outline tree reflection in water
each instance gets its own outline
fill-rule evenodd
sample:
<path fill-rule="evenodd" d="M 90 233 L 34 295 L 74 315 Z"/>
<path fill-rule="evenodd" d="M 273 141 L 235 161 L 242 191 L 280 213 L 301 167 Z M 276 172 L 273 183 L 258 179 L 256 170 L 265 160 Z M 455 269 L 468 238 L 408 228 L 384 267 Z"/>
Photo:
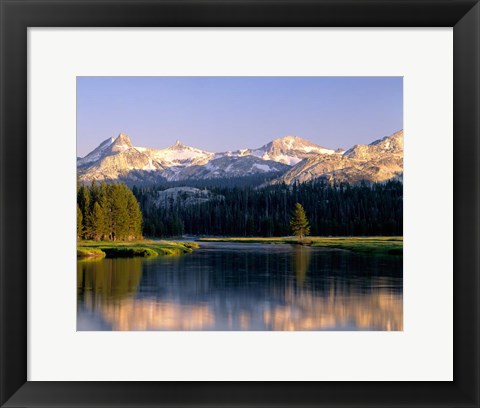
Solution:
<path fill-rule="evenodd" d="M 386 257 L 358 256 L 345 251 L 335 251 L 299 246 L 264 246 L 243 248 L 238 246 L 214 245 L 205 247 L 186 256 L 149 259 L 107 259 L 91 262 L 78 262 L 77 282 L 78 290 L 78 314 L 85 319 L 94 316 L 104 323 L 103 329 L 116 330 L 403 330 L 402 257 Z M 99 330 L 93 325 L 86 324 L 80 330 Z"/>
<path fill-rule="evenodd" d="M 293 268 L 295 272 L 296 277 L 297 285 L 301 287 L 305 280 L 306 275 L 310 264 L 311 254 L 312 248 L 301 245 L 294 245 L 293 248 Z"/>
<path fill-rule="evenodd" d="M 106 259 L 81 261 L 77 262 L 77 294 L 79 303 L 83 302 L 85 306 L 93 307 L 107 303 L 118 303 L 136 293 L 138 289 L 142 273 L 142 258 L 125 258 L 123 259 Z"/>

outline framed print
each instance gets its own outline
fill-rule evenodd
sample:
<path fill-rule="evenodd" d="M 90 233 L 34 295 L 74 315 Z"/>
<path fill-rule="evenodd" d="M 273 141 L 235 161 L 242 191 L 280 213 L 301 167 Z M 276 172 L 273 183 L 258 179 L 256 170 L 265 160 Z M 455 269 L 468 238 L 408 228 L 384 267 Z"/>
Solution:
<path fill-rule="evenodd" d="M 479 5 L 476 1 L 280 2 L 66 2 L 0 0 L 2 16 L 1 69 L 1 289 L 1 406 L 139 406 L 234 405 L 243 406 L 478 406 L 478 213 Z"/>
<path fill-rule="evenodd" d="M 354 123 L 356 116 L 371 123 L 380 122 L 378 111 L 383 110 L 387 126 L 402 129 L 403 77 L 164 77 L 77 77 L 77 157 L 78 201 L 77 331 L 403 331 L 402 229 L 403 225 L 403 129 L 365 145 L 344 139 L 349 148 L 325 148 L 327 135 L 314 137 L 317 128 L 335 126 L 337 133 L 331 143 L 340 143 L 339 117 L 350 117 L 350 126 L 358 130 L 360 123 Z M 148 135 L 143 144 L 169 143 L 161 148 L 141 147 L 126 132 L 100 142 L 93 139 L 109 116 L 113 127 L 117 126 L 119 112 L 133 116 L 123 123 L 148 122 L 162 136 Z M 273 128 L 299 127 L 303 121 L 311 123 L 312 130 L 304 129 L 317 143 L 298 136 L 286 135 L 269 140 L 254 129 L 276 122 Z M 176 116 L 189 117 L 190 129 L 178 129 Z M 169 127 L 185 134 L 182 141 L 168 138 Z M 140 119 L 130 108 L 132 99 L 142 106 Z M 239 146 L 263 140 L 262 146 L 252 148 Z M 345 129 L 345 136 L 355 131 Z M 99 145 L 89 151 L 91 143 Z"/>

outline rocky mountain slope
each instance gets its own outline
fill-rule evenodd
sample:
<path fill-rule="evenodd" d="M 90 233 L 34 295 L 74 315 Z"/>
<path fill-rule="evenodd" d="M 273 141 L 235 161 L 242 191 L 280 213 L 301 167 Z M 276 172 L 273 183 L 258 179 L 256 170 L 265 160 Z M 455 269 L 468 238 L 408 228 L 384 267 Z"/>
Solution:
<path fill-rule="evenodd" d="M 166 168 L 159 162 L 150 156 L 142 152 L 133 146 L 128 136 L 122 133 L 115 139 L 108 139 L 103 142 L 93 151 L 83 158 L 77 160 L 77 169 L 79 177 L 81 181 L 104 180 L 112 180 L 127 176 L 133 170 L 162 172 Z"/>
<path fill-rule="evenodd" d="M 240 157 L 247 156 L 251 156 L 266 160 L 273 161 L 289 165 L 293 165 L 305 158 L 313 157 L 319 154 L 330 154 L 343 153 L 343 150 L 339 149 L 335 150 L 324 148 L 305 139 L 295 136 L 286 136 L 282 138 L 278 138 L 259 148 L 255 149 L 243 149 L 232 152 L 221 153 L 216 156 L 236 156 Z"/>
<path fill-rule="evenodd" d="M 399 131 L 390 136 L 375 141 L 368 145 L 356 145 L 341 155 L 317 156 L 306 159 L 300 162 L 275 181 L 276 183 L 283 182 L 290 184 L 294 182 L 304 182 L 316 178 L 323 178 L 329 181 L 341 181 L 355 184 L 363 180 L 371 182 L 382 182 L 391 179 L 402 179 L 403 175 L 403 131 Z"/>
<path fill-rule="evenodd" d="M 214 158 L 215 154 L 182 144 L 178 139 L 173 146 L 163 149 L 155 149 L 139 147 L 135 148 L 140 152 L 144 153 L 165 167 L 180 166 L 203 165 Z"/>
<path fill-rule="evenodd" d="M 206 203 L 206 202 L 214 200 L 221 200 L 225 197 L 218 195 L 216 195 L 205 189 L 201 189 L 189 187 L 173 187 L 162 191 L 158 191 L 152 194 L 149 198 L 151 200 L 150 204 L 153 204 L 158 207 L 167 207 L 172 204 L 179 202 L 184 206 Z"/>
<path fill-rule="evenodd" d="M 224 178 L 240 177 L 249 176 L 261 173 L 282 173 L 291 168 L 284 164 L 269 160 L 264 160 L 251 156 L 235 157 L 237 156 L 225 156 L 210 161 L 204 165 L 194 165 L 180 169 L 170 175 L 166 175 L 167 180 L 173 181 L 193 179 L 197 180 L 201 179 Z"/>
<path fill-rule="evenodd" d="M 288 136 L 277 139 L 259 148 L 215 153 L 184 145 L 178 140 L 174 146 L 163 149 L 156 149 L 133 146 L 128 136 L 122 133 L 116 138 L 110 138 L 104 141 L 95 149 L 83 158 L 77 158 L 78 175 L 81 181 L 88 182 L 94 180 L 120 180 L 133 182 L 154 183 L 160 180 L 167 181 L 218 179 L 263 175 L 276 177 L 271 183 L 284 183 L 302 182 L 318 178 L 356 183 L 362 180 L 380 182 L 394 178 L 401 178 L 403 173 L 403 131 L 399 131 L 390 136 L 375 141 L 368 145 L 356 145 L 346 151 L 328 149 L 296 136 Z"/>

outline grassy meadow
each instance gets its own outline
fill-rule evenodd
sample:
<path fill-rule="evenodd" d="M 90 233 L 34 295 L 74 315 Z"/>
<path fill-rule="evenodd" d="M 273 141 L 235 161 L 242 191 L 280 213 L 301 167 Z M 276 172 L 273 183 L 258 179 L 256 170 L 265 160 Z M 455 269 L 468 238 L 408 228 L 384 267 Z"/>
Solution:
<path fill-rule="evenodd" d="M 258 237 L 215 237 L 213 238 L 199 238 L 199 242 L 221 242 L 242 243 L 283 244 L 302 245 L 314 247 L 326 247 L 347 250 L 359 253 L 379 255 L 403 255 L 403 237 L 307 237 L 301 240 L 295 237 L 272 237 L 268 238 Z M 84 259 L 130 257 L 149 257 L 179 255 L 191 252 L 200 245 L 195 242 L 157 241 L 149 240 L 127 241 L 98 241 L 87 240 L 77 242 L 77 259 Z"/>
<path fill-rule="evenodd" d="M 199 247 L 198 243 L 192 242 L 158 241 L 147 240 L 129 241 L 95 241 L 87 240 L 77 242 L 77 259 L 107 258 L 130 257 L 150 257 L 174 255 L 179 255 L 192 252 L 194 249 Z"/>
<path fill-rule="evenodd" d="M 260 237 L 236 238 L 232 237 L 220 238 L 202 238 L 198 241 L 209 242 L 255 243 L 272 244 L 298 244 L 315 247 L 325 247 L 341 249 L 368 254 L 391 255 L 403 255 L 403 237 L 306 237 L 301 241 L 295 237 L 280 237 L 264 238 Z"/>

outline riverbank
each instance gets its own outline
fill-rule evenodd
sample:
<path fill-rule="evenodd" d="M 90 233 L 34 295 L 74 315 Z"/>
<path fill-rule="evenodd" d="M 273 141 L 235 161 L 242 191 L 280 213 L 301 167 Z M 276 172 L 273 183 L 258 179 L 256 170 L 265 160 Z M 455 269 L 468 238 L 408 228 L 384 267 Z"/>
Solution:
<path fill-rule="evenodd" d="M 316 247 L 325 247 L 349 250 L 354 252 L 383 255 L 403 255 L 403 237 L 306 237 L 303 241 L 299 241 L 297 237 L 273 237 L 269 238 L 257 237 L 250 237 L 246 238 L 238 237 L 216 237 L 214 238 L 201 238 L 197 241 L 204 242 L 220 242 L 243 243 L 281 244 L 302 245 Z"/>
<path fill-rule="evenodd" d="M 126 257 L 152 257 L 170 255 L 179 255 L 192 252 L 194 249 L 199 247 L 198 243 L 192 242 L 158 241 L 146 240 L 141 240 L 137 241 L 79 241 L 77 244 L 77 259 L 111 258 Z"/>

